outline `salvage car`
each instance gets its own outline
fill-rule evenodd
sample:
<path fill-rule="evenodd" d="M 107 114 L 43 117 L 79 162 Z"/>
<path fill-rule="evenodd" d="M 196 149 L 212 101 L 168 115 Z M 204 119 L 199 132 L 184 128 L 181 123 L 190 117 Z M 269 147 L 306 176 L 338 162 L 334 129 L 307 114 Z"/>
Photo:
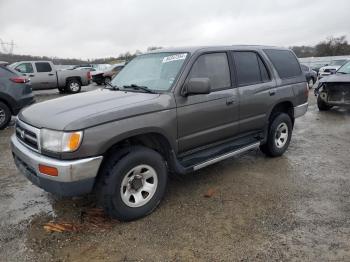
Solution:
<path fill-rule="evenodd" d="M 57 70 L 54 64 L 50 61 L 22 61 L 9 65 L 10 69 L 11 68 L 22 74 L 22 75 L 30 78 L 31 85 L 33 90 L 52 89 L 57 89 L 61 92 L 78 93 L 81 91 L 81 87 L 89 84 L 90 78 L 90 72 L 75 70 Z"/>
<path fill-rule="evenodd" d="M 19 75 L 14 71 L 10 69 L 0 65 L 0 129 L 7 127 L 11 119 L 12 115 L 17 115 L 21 109 L 33 103 L 34 103 L 34 97 L 32 93 L 31 86 L 29 80 L 25 77 Z"/>
<path fill-rule="evenodd" d="M 315 90 L 315 94 L 317 97 L 317 104 L 320 111 L 324 111 L 329 110 L 334 106 L 350 106 L 350 62 L 348 62 L 338 69 L 335 74 L 321 79 L 318 86 Z"/>
<path fill-rule="evenodd" d="M 92 74 L 92 81 L 96 83 L 97 85 L 101 85 L 107 83 L 108 83 L 124 68 L 125 64 L 126 63 L 119 63 L 112 66 L 103 72 L 95 73 Z"/>
<path fill-rule="evenodd" d="M 320 79 L 326 76 L 328 76 L 335 73 L 338 69 L 348 61 L 347 59 L 340 59 L 338 60 L 334 60 L 328 65 L 320 68 L 318 74 L 318 79 Z"/>
<path fill-rule="evenodd" d="M 289 49 L 264 46 L 215 46 L 209 47 L 175 48 L 158 50 L 138 56 L 128 63 L 124 68 L 105 88 L 72 96 L 68 96 L 36 104 L 22 111 L 18 117 L 15 134 L 11 138 L 11 146 L 15 162 L 19 170 L 36 185 L 56 195 L 71 196 L 95 192 L 99 203 L 109 216 L 125 221 L 137 219 L 149 214 L 158 206 L 165 193 L 169 173 L 185 175 L 223 160 L 257 148 L 270 157 L 280 157 L 287 149 L 291 140 L 295 119 L 305 114 L 308 107 L 308 85 L 295 54 Z"/>

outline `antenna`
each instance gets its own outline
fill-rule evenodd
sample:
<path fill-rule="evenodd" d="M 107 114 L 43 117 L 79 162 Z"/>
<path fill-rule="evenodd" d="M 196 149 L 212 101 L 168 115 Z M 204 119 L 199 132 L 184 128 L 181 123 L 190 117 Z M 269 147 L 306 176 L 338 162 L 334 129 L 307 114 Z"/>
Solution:
<path fill-rule="evenodd" d="M 7 42 L 3 41 L 0 37 L 0 53 L 3 52 L 1 53 L 12 54 L 13 52 L 13 51 L 15 44 L 13 40 L 10 41 L 12 42 Z"/>

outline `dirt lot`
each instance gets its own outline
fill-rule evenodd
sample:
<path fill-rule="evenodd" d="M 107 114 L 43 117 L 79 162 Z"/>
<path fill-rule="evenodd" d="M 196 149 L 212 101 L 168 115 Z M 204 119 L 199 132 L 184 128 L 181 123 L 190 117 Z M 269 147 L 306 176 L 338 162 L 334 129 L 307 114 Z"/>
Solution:
<path fill-rule="evenodd" d="M 258 151 L 253 151 L 239 158 L 230 159 L 183 178 L 171 180 L 164 200 L 159 208 L 152 214 L 144 219 L 129 223 L 105 220 L 90 213 L 94 204 L 89 197 L 74 199 L 58 199 L 32 185 L 18 173 L 12 161 L 9 145 L 9 138 L 13 131 L 13 127 L 0 132 L 0 261 L 207 261 L 350 261 L 350 149 L 350 110 L 335 109 L 329 112 L 319 112 L 315 104 L 315 100 L 310 91 L 310 106 L 306 115 L 297 120 L 289 149 L 283 157 L 273 159 L 267 158 Z M 68 222 L 77 224 L 78 232 L 48 233 L 43 229 L 43 225 L 50 221 Z M 54 91 L 38 93 L 38 101 L 54 98 L 59 95 Z M 214 194 L 208 198 L 204 196 L 209 189 L 214 190 Z"/>

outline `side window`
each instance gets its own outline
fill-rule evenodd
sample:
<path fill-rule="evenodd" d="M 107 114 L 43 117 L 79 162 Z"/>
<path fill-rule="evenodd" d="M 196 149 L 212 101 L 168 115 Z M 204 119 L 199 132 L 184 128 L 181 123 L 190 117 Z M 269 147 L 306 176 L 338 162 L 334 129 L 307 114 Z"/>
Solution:
<path fill-rule="evenodd" d="M 295 77 L 299 76 L 302 74 L 298 60 L 292 52 L 288 50 L 284 50 L 266 49 L 264 51 L 269 58 L 276 69 L 281 79 L 283 79 Z"/>
<path fill-rule="evenodd" d="M 52 70 L 52 69 L 49 63 L 45 62 L 36 62 L 35 64 L 37 71 L 37 72 L 41 73 L 39 72 L 51 72 Z"/>
<path fill-rule="evenodd" d="M 233 55 L 236 68 L 238 86 L 248 85 L 252 84 L 256 84 L 262 82 L 261 78 L 260 69 L 259 65 L 258 58 L 255 52 L 247 51 L 236 51 L 238 52 L 233 52 Z"/>
<path fill-rule="evenodd" d="M 205 54 L 200 56 L 193 65 L 189 74 L 188 79 L 193 78 L 209 78 L 211 83 L 211 88 L 213 91 L 218 90 L 224 88 L 231 87 L 231 82 L 228 61 L 226 53 L 212 53 L 210 54 Z"/>
<path fill-rule="evenodd" d="M 33 67 L 31 63 L 22 63 L 15 67 L 15 70 L 21 73 L 32 73 L 34 72 Z"/>

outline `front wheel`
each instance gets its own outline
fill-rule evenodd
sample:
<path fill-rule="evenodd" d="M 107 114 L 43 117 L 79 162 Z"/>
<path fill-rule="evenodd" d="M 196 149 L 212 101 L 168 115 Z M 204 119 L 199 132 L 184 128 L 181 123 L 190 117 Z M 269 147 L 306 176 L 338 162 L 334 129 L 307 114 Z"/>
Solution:
<path fill-rule="evenodd" d="M 317 98 L 317 105 L 320 111 L 327 111 L 331 109 L 333 107 L 329 105 L 319 96 Z"/>
<path fill-rule="evenodd" d="M 98 194 L 99 200 L 107 214 L 113 218 L 123 221 L 131 221 L 145 216 L 151 213 L 159 204 L 165 193 L 167 181 L 167 171 L 165 163 L 161 155 L 153 150 L 141 146 L 139 147 L 134 147 L 129 150 L 124 150 L 124 153 L 118 152 L 106 161 L 105 166 L 101 171 L 100 178 L 100 186 Z"/>
<path fill-rule="evenodd" d="M 67 89 L 69 93 L 75 94 L 80 92 L 81 90 L 81 85 L 80 81 L 79 81 L 76 79 L 72 79 L 67 82 L 66 90 Z"/>
<path fill-rule="evenodd" d="M 292 121 L 289 115 L 285 113 L 280 113 L 274 117 L 271 123 L 269 128 L 267 140 L 265 144 L 260 146 L 261 151 L 268 156 L 273 157 L 281 156 L 285 152 L 289 145 L 291 139 L 292 133 Z"/>

